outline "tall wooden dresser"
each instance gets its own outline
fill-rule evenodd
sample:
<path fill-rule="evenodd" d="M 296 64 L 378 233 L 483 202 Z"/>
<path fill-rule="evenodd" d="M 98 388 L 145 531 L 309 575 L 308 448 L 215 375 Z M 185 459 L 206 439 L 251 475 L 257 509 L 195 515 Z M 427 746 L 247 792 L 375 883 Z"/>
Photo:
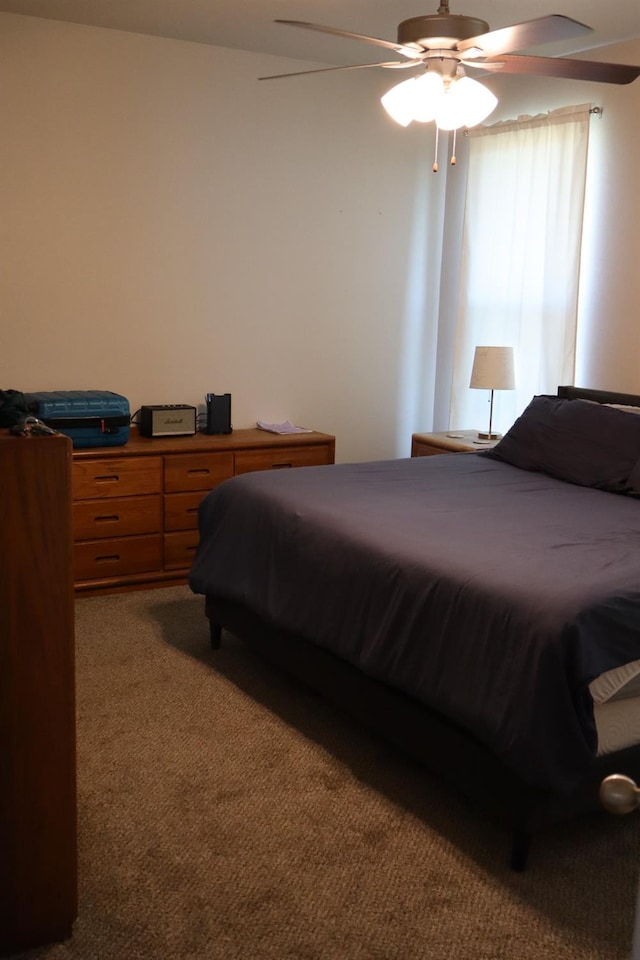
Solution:
<path fill-rule="evenodd" d="M 71 516 L 71 441 L 64 436 L 14 437 L 6 430 L 0 430 L 0 953 L 7 954 L 70 937 L 77 910 L 77 883 L 74 637 Z"/>

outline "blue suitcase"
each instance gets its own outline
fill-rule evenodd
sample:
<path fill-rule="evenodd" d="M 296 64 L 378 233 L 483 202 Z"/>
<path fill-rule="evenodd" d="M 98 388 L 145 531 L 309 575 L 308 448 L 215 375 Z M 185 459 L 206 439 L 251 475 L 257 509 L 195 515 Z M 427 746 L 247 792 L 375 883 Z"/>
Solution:
<path fill-rule="evenodd" d="M 130 412 L 128 399 L 118 394 L 107 391 L 57 391 L 47 392 L 25 393 L 25 400 L 30 413 L 51 427 L 71 438 L 74 448 L 80 448 L 124 445 L 128 441 L 130 432 Z"/>

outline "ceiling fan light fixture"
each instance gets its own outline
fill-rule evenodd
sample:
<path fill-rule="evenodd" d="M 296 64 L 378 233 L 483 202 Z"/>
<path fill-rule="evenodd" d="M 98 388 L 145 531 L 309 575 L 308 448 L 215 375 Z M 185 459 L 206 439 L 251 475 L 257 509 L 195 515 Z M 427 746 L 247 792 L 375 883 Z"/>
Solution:
<path fill-rule="evenodd" d="M 433 121 L 439 108 L 445 93 L 445 88 L 443 78 L 439 73 L 427 71 L 416 79 L 412 93 L 413 99 L 413 119 L 423 123 Z"/>
<path fill-rule="evenodd" d="M 484 85 L 463 75 L 449 80 L 444 80 L 439 72 L 427 71 L 422 76 L 404 81 L 390 89 L 380 100 L 383 106 L 393 120 L 406 127 L 414 120 L 421 122 L 435 121 L 440 130 L 453 130 L 464 126 L 471 127 L 481 122 L 494 110 L 499 100 Z"/>
<path fill-rule="evenodd" d="M 421 75 L 402 82 L 393 87 L 381 98 L 381 102 L 386 111 L 396 122 L 406 127 L 414 120 L 420 122 L 428 122 L 433 121 L 445 92 L 445 87 L 443 77 L 439 72 L 427 71 Z"/>
<path fill-rule="evenodd" d="M 394 121 L 405 127 L 409 125 L 414 118 L 414 94 L 413 89 L 417 79 L 413 77 L 394 86 L 381 98 L 381 102 L 385 110 Z"/>
<path fill-rule="evenodd" d="M 438 127 L 444 130 L 453 130 L 462 127 L 472 127 L 482 122 L 496 108 L 498 101 L 496 96 L 481 83 L 465 76 L 450 81 L 440 101 L 434 118 Z"/>

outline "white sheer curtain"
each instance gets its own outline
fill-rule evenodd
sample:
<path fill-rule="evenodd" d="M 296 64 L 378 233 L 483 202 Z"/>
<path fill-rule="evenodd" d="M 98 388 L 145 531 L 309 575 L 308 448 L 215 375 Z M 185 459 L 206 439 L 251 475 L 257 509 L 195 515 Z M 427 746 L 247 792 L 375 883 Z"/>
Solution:
<path fill-rule="evenodd" d="M 495 393 L 494 426 L 504 433 L 536 393 L 554 393 L 560 383 L 573 383 L 580 256 L 590 113 L 589 104 L 469 130 L 469 155 L 449 428 L 486 428 L 488 393 L 468 388 L 475 345 L 514 346 L 516 390 Z"/>

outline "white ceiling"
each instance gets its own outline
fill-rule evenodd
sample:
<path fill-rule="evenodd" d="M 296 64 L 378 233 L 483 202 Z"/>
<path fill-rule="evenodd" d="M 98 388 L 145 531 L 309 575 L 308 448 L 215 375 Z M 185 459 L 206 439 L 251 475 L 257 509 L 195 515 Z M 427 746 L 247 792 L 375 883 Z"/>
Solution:
<path fill-rule="evenodd" d="M 425 4 L 423 0 L 0 0 L 0 11 L 29 15 L 235 48 L 330 64 L 365 63 L 389 59 L 384 49 L 355 41 L 273 23 L 276 18 L 309 21 L 393 41 L 397 39 L 397 25 L 401 20 L 437 12 L 438 0 Z M 451 0 L 451 13 L 477 17 L 486 21 L 493 29 L 551 13 L 561 13 L 594 27 L 594 32 L 571 49 L 565 44 L 562 49 L 537 47 L 535 52 L 548 55 L 570 53 L 640 36 L 640 0 L 554 0 L 553 7 L 536 0 Z"/>

